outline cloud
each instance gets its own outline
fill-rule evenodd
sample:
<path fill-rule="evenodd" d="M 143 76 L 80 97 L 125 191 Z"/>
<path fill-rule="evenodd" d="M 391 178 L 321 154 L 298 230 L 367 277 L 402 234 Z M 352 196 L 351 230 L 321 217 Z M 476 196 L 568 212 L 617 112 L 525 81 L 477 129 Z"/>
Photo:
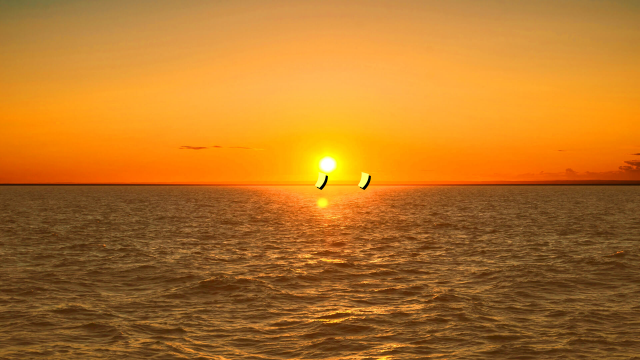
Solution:
<path fill-rule="evenodd" d="M 640 156 L 640 153 L 636 153 L 634 154 L 630 154 L 636 156 Z"/>
<path fill-rule="evenodd" d="M 222 148 L 222 146 L 217 145 L 213 145 L 212 148 Z"/>
<path fill-rule="evenodd" d="M 556 151 L 563 152 L 568 151 L 566 150 L 558 150 Z"/>
<path fill-rule="evenodd" d="M 515 176 L 515 180 L 528 181 L 540 181 L 563 180 L 640 180 L 640 160 L 631 160 L 629 161 L 624 161 L 625 165 L 619 166 L 618 171 L 594 172 L 587 171 L 582 173 L 569 168 L 562 172 L 554 173 L 542 172 L 535 174 L 531 173 L 527 174 L 522 174 Z"/>
<path fill-rule="evenodd" d="M 179 149 L 197 150 L 200 150 L 207 149 L 207 147 L 195 146 L 181 146 Z"/>
<path fill-rule="evenodd" d="M 633 160 L 629 161 L 626 161 L 624 162 L 632 166 L 639 167 L 640 167 L 640 160 Z"/>

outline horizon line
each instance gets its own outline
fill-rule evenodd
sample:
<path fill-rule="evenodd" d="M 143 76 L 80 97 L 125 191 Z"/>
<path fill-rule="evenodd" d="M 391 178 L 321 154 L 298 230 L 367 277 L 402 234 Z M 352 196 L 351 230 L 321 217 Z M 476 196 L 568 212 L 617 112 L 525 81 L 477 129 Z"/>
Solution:
<path fill-rule="evenodd" d="M 423 182 L 378 182 L 373 186 L 480 186 L 485 185 L 489 186 L 504 185 L 640 185 L 640 180 L 550 180 L 548 181 L 445 181 Z M 101 183 L 51 182 L 53 183 L 0 183 L 0 186 L 313 186 L 313 183 L 303 182 L 228 182 L 206 183 L 172 182 L 142 182 L 138 183 L 134 182 L 127 183 L 123 182 Z M 358 184 L 341 182 L 330 184 L 333 186 L 353 186 Z"/>

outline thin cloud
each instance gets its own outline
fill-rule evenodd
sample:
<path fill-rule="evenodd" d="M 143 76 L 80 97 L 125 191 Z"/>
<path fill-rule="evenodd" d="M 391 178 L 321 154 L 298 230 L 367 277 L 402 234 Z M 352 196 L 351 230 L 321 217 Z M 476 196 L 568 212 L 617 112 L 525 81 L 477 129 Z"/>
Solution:
<path fill-rule="evenodd" d="M 207 147 L 195 146 L 182 146 L 178 149 L 196 150 L 200 150 L 207 149 Z"/>
<path fill-rule="evenodd" d="M 584 172 L 579 172 L 569 168 L 562 172 L 554 173 L 542 172 L 535 174 L 531 173 L 527 174 L 522 174 L 515 176 L 515 180 L 532 181 L 542 181 L 565 180 L 640 180 L 640 160 L 632 160 L 623 162 L 627 165 L 619 166 L 617 171 L 595 172 L 588 171 Z"/>
<path fill-rule="evenodd" d="M 634 154 L 630 154 L 636 156 L 640 156 L 640 153 L 636 153 Z"/>
<path fill-rule="evenodd" d="M 640 167 L 640 160 L 633 160 L 629 161 L 626 161 L 624 162 L 632 166 L 639 167 Z"/>

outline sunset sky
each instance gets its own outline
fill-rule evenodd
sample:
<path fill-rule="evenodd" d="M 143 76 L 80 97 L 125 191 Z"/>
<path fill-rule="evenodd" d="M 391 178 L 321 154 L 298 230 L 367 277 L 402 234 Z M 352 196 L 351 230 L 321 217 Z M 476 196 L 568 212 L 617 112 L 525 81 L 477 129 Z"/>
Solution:
<path fill-rule="evenodd" d="M 411 182 L 580 179 L 640 179 L 640 1 L 332 1 L 0 1 L 0 183 L 231 183 L 316 182 L 319 160 L 328 155 L 338 162 L 332 181 L 359 183 L 361 170 L 372 175 L 374 183 Z"/>

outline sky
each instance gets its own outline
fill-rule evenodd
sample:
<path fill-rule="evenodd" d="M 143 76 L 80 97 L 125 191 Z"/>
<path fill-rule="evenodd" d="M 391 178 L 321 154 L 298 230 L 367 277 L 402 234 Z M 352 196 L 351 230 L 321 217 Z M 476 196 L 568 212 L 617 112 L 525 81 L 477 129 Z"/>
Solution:
<path fill-rule="evenodd" d="M 372 183 L 640 179 L 640 3 L 631 1 L 330 1 L 0 1 L 0 183 L 316 183 L 319 160 L 328 155 L 338 162 L 330 181 L 358 184 L 361 172 L 372 174 Z"/>

